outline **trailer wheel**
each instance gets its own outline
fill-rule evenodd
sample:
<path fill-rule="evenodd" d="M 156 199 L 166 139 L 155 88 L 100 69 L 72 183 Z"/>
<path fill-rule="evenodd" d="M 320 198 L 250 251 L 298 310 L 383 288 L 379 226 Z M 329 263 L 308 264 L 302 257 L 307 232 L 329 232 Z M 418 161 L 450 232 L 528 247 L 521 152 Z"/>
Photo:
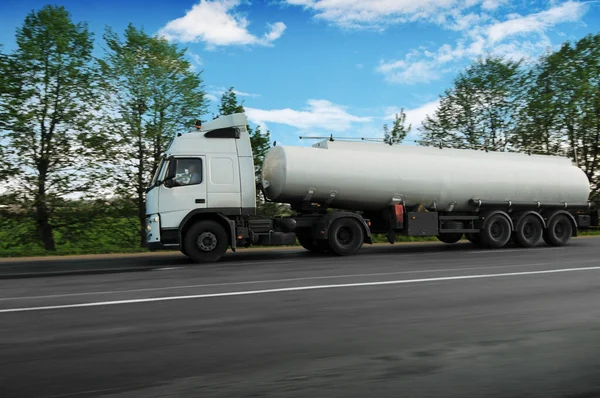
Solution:
<path fill-rule="evenodd" d="M 438 235 L 437 236 L 437 237 L 441 242 L 451 244 L 458 242 L 462 237 L 464 235 L 461 233 L 443 233 Z"/>
<path fill-rule="evenodd" d="M 361 248 L 364 241 L 364 235 L 362 227 L 356 219 L 348 217 L 345 217 L 335 220 L 329 229 L 328 238 L 328 245 L 332 252 L 341 256 L 345 256 L 354 254 Z"/>
<path fill-rule="evenodd" d="M 205 220 L 197 223 L 191 226 L 186 233 L 184 239 L 184 246 L 188 256 L 196 263 L 209 263 L 219 261 L 228 249 L 229 239 L 225 228 L 217 222 L 210 220 Z"/>
<path fill-rule="evenodd" d="M 500 248 L 506 245 L 510 239 L 512 234 L 510 221 L 509 221 L 508 217 L 500 213 L 497 213 L 488 218 L 481 232 L 481 243 L 492 248 Z"/>
<path fill-rule="evenodd" d="M 527 248 L 535 246 L 541 240 L 544 230 L 543 225 L 539 218 L 533 214 L 528 214 L 519 221 L 515 232 L 513 241 L 519 246 Z"/>
<path fill-rule="evenodd" d="M 546 229 L 543 234 L 543 238 L 546 243 L 552 246 L 561 246 L 565 245 L 572 236 L 573 230 L 571 222 L 567 216 L 561 214 L 553 218 L 548 224 Z"/>

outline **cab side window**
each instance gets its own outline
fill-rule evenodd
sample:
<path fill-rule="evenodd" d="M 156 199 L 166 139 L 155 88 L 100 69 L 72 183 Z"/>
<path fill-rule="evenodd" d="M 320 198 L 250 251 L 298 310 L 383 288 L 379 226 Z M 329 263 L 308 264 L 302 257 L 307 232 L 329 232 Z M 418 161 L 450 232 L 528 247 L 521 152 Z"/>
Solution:
<path fill-rule="evenodd" d="M 176 176 L 175 178 L 176 186 L 180 186 L 197 185 L 203 183 L 203 166 L 202 159 L 194 158 L 179 158 L 172 161 L 176 161 Z"/>

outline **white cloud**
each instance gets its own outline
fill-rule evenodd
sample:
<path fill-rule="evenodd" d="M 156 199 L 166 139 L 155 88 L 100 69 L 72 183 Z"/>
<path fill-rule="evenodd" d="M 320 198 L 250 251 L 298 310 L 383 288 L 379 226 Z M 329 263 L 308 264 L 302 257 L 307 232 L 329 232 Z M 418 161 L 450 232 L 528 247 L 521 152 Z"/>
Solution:
<path fill-rule="evenodd" d="M 480 5 L 482 9 L 491 11 L 510 1 L 506 0 L 386 0 L 284 0 L 290 5 L 300 6 L 315 13 L 316 18 L 327 21 L 345 28 L 362 28 L 383 29 L 390 24 L 412 22 L 420 20 L 442 25 L 447 23 L 447 18 L 458 15 L 464 10 Z M 470 18 L 475 17 L 474 13 Z"/>
<path fill-rule="evenodd" d="M 548 10 L 522 17 L 518 16 L 513 16 L 510 20 L 492 25 L 488 28 L 487 32 L 489 40 L 493 43 L 501 41 L 510 36 L 527 33 L 534 32 L 542 34 L 546 28 L 565 22 L 573 22 L 577 21 L 582 17 L 586 10 L 586 4 L 570 0 L 563 4 L 552 8 Z"/>
<path fill-rule="evenodd" d="M 491 11 L 495 10 L 501 6 L 510 2 L 510 0 L 485 0 L 482 4 L 482 8 L 485 10 L 489 10 Z"/>
<path fill-rule="evenodd" d="M 228 88 L 216 86 L 209 86 L 207 97 L 215 101 L 222 96 L 225 92 L 229 90 Z M 255 98 L 260 97 L 260 94 L 245 92 L 234 89 L 233 91 L 236 96 L 241 97 L 248 97 Z"/>
<path fill-rule="evenodd" d="M 514 60 L 521 59 L 527 60 L 540 54 L 553 44 L 545 34 L 546 29 L 562 22 L 571 22 L 580 20 L 586 10 L 584 4 L 570 0 L 549 9 L 523 17 L 518 15 L 510 15 L 508 20 L 491 24 L 486 26 L 483 22 L 489 20 L 487 16 L 469 14 L 464 16 L 456 13 L 452 13 L 455 23 L 447 26 L 449 29 L 465 31 L 454 47 L 448 44 L 441 45 L 436 51 L 422 50 L 410 50 L 403 59 L 382 61 L 376 71 L 384 75 L 387 81 L 395 83 L 410 84 L 433 81 L 439 79 L 448 69 L 444 65 L 466 59 L 473 59 L 486 53 L 504 56 Z M 512 37 L 524 33 L 530 33 L 529 40 L 520 41 L 515 37 L 508 41 Z M 495 1 L 496 6 L 502 5 L 503 1 Z M 481 7 L 492 7 L 491 3 Z M 531 33 L 538 33 L 532 37 Z"/>
<path fill-rule="evenodd" d="M 235 96 L 250 97 L 254 97 L 252 98 L 260 97 L 260 94 L 249 93 L 235 90 L 232 91 L 237 95 Z M 225 91 L 224 89 L 223 92 Z"/>
<path fill-rule="evenodd" d="M 380 65 L 377 69 L 377 71 L 385 75 L 387 80 L 394 83 L 413 84 L 432 81 L 438 79 L 439 75 L 435 69 L 435 63 L 426 61 L 406 62 L 408 61 L 400 60 L 387 63 L 385 62 L 380 63 Z"/>
<path fill-rule="evenodd" d="M 404 112 L 406 115 L 406 124 L 412 125 L 412 130 L 416 130 L 422 123 L 428 115 L 432 117 L 439 105 L 439 100 L 435 100 L 424 104 L 419 107 L 411 109 L 405 110 Z M 395 115 L 400 112 L 400 108 L 389 108 L 385 110 L 387 114 L 384 119 L 392 121 L 395 120 Z"/>
<path fill-rule="evenodd" d="M 207 93 L 206 95 L 205 93 L 205 97 L 210 100 L 215 102 L 219 100 L 217 96 L 213 95 L 214 94 Z"/>
<path fill-rule="evenodd" d="M 295 110 L 290 108 L 269 110 L 264 110 L 253 108 L 245 108 L 246 114 L 250 121 L 257 124 L 274 123 L 288 125 L 304 130 L 311 129 L 319 129 L 333 131 L 343 131 L 348 129 L 355 123 L 365 123 L 371 121 L 371 118 L 358 116 L 348 113 L 345 107 L 332 103 L 326 100 L 317 100 L 313 99 L 307 101 L 308 108 L 304 110 Z"/>
<path fill-rule="evenodd" d="M 258 45 L 269 46 L 284 33 L 286 26 L 283 22 L 276 22 L 267 26 L 269 30 L 261 37 L 255 36 L 248 31 L 249 21 L 244 17 L 233 13 L 234 9 L 239 6 L 241 0 L 201 0 L 196 4 L 182 17 L 169 22 L 159 30 L 159 35 L 163 36 L 169 40 L 184 42 L 193 42 L 204 41 L 210 49 L 218 46 L 241 45 Z"/>
<path fill-rule="evenodd" d="M 203 66 L 204 63 L 202 59 L 199 55 L 192 52 L 188 50 L 187 53 L 192 60 L 193 61 L 192 68 L 192 69 L 196 69 L 196 66 L 200 66 L 199 67 Z"/>

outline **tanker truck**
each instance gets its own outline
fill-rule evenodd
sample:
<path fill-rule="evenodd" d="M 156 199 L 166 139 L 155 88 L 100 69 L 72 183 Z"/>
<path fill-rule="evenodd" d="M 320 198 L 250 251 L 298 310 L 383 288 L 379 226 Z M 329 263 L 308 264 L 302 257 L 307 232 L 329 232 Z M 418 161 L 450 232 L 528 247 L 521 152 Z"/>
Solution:
<path fill-rule="evenodd" d="M 392 245 L 400 235 L 417 237 L 436 236 L 441 242 L 452 244 L 465 237 L 478 247 L 501 248 L 511 242 L 526 248 L 535 246 L 542 241 L 551 246 L 563 246 L 583 228 L 599 224 L 589 197 L 590 186 L 587 176 L 566 157 L 404 145 L 387 145 L 369 142 L 348 142 L 324 139 L 311 146 L 273 146 L 264 159 L 260 178 L 257 185 L 247 117 L 242 113 L 219 117 L 187 133 L 179 133 L 169 145 L 147 190 L 146 202 L 147 244 L 150 250 L 167 249 L 179 250 L 197 263 L 218 262 L 230 248 L 234 253 L 239 247 L 293 245 L 297 242 L 308 251 L 343 256 L 354 255 L 365 244 L 372 244 L 374 234 L 384 235 Z M 261 190 L 267 200 L 289 205 L 294 215 L 269 219 L 257 218 L 257 190 Z"/>

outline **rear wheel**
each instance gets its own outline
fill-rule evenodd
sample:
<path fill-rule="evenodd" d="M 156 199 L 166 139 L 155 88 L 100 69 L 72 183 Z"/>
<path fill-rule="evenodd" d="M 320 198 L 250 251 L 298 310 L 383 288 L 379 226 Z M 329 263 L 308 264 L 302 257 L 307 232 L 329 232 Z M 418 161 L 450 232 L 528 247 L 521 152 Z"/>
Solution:
<path fill-rule="evenodd" d="M 307 234 L 304 233 L 296 235 L 301 246 L 307 250 L 318 253 L 322 253 L 326 252 L 328 248 L 327 245 L 327 241 L 322 240 L 318 240 L 314 241 L 312 237 L 309 233 Z"/>
<path fill-rule="evenodd" d="M 217 222 L 210 220 L 205 220 L 197 223 L 190 227 L 186 233 L 184 239 L 184 249 L 187 255 L 194 261 L 198 263 L 207 263 L 219 261 L 227 250 L 229 241 L 227 232 L 224 227 Z"/>
<path fill-rule="evenodd" d="M 544 241 L 548 244 L 554 246 L 561 246 L 565 245 L 572 236 L 573 231 L 573 227 L 569 219 L 566 215 L 560 214 L 553 218 L 548 224 L 546 229 L 543 234 Z"/>
<path fill-rule="evenodd" d="M 356 253 L 361 248 L 364 241 L 364 233 L 362 227 L 358 221 L 354 218 L 344 217 L 334 221 L 329 230 L 328 237 L 328 245 L 333 253 L 342 256 L 351 255 Z"/>
<path fill-rule="evenodd" d="M 481 243 L 492 248 L 500 248 L 506 245 L 510 239 L 512 234 L 510 222 L 507 216 L 501 213 L 497 213 L 488 218 L 481 232 Z"/>
<path fill-rule="evenodd" d="M 480 234 L 476 233 L 466 233 L 465 236 L 467 239 L 468 240 L 472 243 L 479 246 L 481 243 Z"/>
<path fill-rule="evenodd" d="M 437 237 L 440 241 L 445 243 L 452 244 L 457 242 L 462 238 L 463 234 L 461 233 L 444 233 L 437 235 Z"/>
<path fill-rule="evenodd" d="M 541 239 L 544 231 L 542 222 L 539 217 L 533 214 L 528 214 L 519 221 L 514 235 L 513 240 L 518 246 L 527 248 L 535 246 Z"/>

